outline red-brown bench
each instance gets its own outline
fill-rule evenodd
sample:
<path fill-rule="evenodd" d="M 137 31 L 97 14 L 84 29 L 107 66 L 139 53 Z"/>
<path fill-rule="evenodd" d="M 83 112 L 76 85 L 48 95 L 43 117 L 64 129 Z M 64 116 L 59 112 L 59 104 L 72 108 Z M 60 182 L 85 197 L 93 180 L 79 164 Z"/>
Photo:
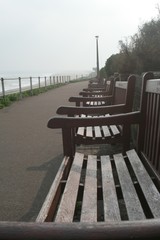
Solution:
<path fill-rule="evenodd" d="M 121 114 L 109 117 L 91 118 L 54 117 L 49 120 L 48 125 L 49 128 L 62 128 L 63 134 L 63 142 L 65 146 L 65 156 L 59 171 L 38 217 L 37 222 L 53 221 L 53 230 L 55 226 L 61 226 L 63 239 L 147 239 L 157 239 L 160 235 L 160 180 L 159 176 L 160 168 L 160 151 L 159 147 L 160 143 L 160 80 L 153 80 L 153 75 L 149 73 L 144 76 L 140 111 Z M 112 156 L 106 155 L 102 156 L 90 155 L 88 156 L 82 153 L 75 153 L 75 155 L 70 155 L 72 146 L 72 128 L 83 126 L 88 126 L 88 123 L 93 126 L 97 125 L 112 124 L 123 124 L 129 126 L 131 124 L 138 124 L 139 128 L 139 135 L 137 145 L 137 151 L 134 149 L 128 150 L 124 156 L 121 152 Z"/>
<path fill-rule="evenodd" d="M 80 116 L 87 117 L 102 116 L 112 114 L 123 113 L 132 111 L 134 96 L 136 78 L 134 75 L 130 75 L 127 82 L 117 82 L 118 88 L 115 87 L 114 95 L 116 103 L 115 105 L 106 106 L 98 107 L 80 107 L 66 106 L 62 106 L 57 109 L 57 114 L 67 115 L 71 117 L 75 117 Z M 130 138 L 130 132 L 125 126 L 117 125 L 113 125 L 107 126 L 108 125 L 100 126 L 90 126 L 75 128 L 74 131 L 74 141 L 75 145 L 73 149 L 75 152 L 76 145 L 85 144 L 85 145 L 96 144 L 106 144 L 123 143 L 125 150 L 129 148 Z M 123 87 L 123 92 L 119 92 L 120 87 Z M 120 99 L 119 101 L 119 105 L 117 100 L 118 96 L 118 94 Z M 125 134 L 122 133 L 125 132 Z"/>
<path fill-rule="evenodd" d="M 140 111 L 126 113 L 108 117 L 101 117 L 97 119 L 62 117 L 54 117 L 49 120 L 48 125 L 49 128 L 62 128 L 64 145 L 66 144 L 65 155 L 59 170 L 35 223 L 24 223 L 0 222 L 0 239 L 16 239 L 31 240 L 40 239 L 77 240 L 81 239 L 86 240 L 90 239 L 95 240 L 104 240 L 155 239 L 160 239 L 160 147 L 160 79 L 156 80 L 153 79 L 153 74 L 147 73 L 143 79 L 143 83 L 141 105 Z M 126 156 L 120 153 L 112 156 L 107 155 L 101 156 L 92 155 L 88 156 L 84 153 L 75 153 L 75 155 L 70 155 L 72 144 L 72 128 L 83 126 L 88 126 L 88 122 L 93 126 L 97 125 L 124 124 L 128 125 L 133 124 L 137 124 L 139 128 L 137 147 L 126 152 Z"/>

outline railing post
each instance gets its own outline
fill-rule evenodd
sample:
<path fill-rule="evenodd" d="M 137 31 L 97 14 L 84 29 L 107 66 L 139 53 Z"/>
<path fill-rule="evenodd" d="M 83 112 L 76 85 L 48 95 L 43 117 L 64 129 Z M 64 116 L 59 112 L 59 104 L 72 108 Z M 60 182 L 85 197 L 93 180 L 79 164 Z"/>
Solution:
<path fill-rule="evenodd" d="M 21 77 L 17 78 L 19 79 L 19 87 L 20 99 L 22 99 L 22 92 L 21 81 Z"/>
<path fill-rule="evenodd" d="M 46 76 L 44 77 L 45 79 L 45 91 L 47 86 L 46 80 Z"/>
<path fill-rule="evenodd" d="M 59 82 L 58 75 L 57 77 L 57 83 L 56 81 L 57 85 Z"/>
<path fill-rule="evenodd" d="M 41 85 L 40 81 L 40 77 L 38 77 L 38 79 L 39 91 L 40 92 Z"/>
<path fill-rule="evenodd" d="M 5 91 L 4 82 L 4 78 L 1 78 L 2 91 L 2 93 L 3 99 L 5 96 Z"/>
<path fill-rule="evenodd" d="M 53 85 L 55 85 L 55 76 L 53 76 Z"/>
<path fill-rule="evenodd" d="M 30 77 L 30 87 L 31 95 L 33 95 L 33 90 L 32 81 L 32 77 Z"/>
<path fill-rule="evenodd" d="M 51 76 L 50 77 L 50 87 L 52 85 Z"/>

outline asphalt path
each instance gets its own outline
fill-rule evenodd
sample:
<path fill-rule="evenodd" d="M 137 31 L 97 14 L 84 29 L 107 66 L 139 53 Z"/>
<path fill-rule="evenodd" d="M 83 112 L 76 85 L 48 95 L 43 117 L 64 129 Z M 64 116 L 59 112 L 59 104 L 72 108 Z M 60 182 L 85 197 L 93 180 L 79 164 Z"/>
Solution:
<path fill-rule="evenodd" d="M 56 115 L 57 108 L 61 105 L 74 105 L 68 102 L 68 97 L 78 95 L 81 90 L 85 87 L 87 87 L 88 82 L 79 82 L 66 85 L 49 91 L 38 96 L 28 97 L 14 103 L 8 107 L 0 110 L 0 221 L 34 221 L 37 215 L 53 181 L 56 173 L 63 158 L 62 137 L 60 128 L 52 130 L 47 128 L 47 122 L 50 117 Z"/>

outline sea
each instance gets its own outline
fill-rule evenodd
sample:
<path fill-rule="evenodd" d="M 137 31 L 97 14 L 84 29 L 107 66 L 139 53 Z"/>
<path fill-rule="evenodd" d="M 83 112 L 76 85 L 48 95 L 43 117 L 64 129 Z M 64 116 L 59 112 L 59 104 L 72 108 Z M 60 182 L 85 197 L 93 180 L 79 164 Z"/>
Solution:
<path fill-rule="evenodd" d="M 49 77 L 52 76 L 70 76 L 70 78 L 71 80 L 87 76 L 90 74 L 90 71 L 83 70 L 85 71 L 69 71 L 55 72 L 29 71 L 0 71 L 0 96 L 2 96 L 2 87 L 1 78 L 5 79 L 4 80 L 4 85 L 6 93 L 7 92 L 18 92 L 19 86 L 19 77 L 21 77 L 21 87 L 26 89 L 30 87 L 30 77 L 32 77 L 32 82 L 33 86 L 36 85 L 34 86 L 38 85 L 38 77 L 41 77 L 41 85 L 42 87 L 45 83 L 45 78 L 43 77 L 46 77 L 47 81 L 49 81 Z"/>
<path fill-rule="evenodd" d="M 5 79 L 4 80 L 4 83 L 5 91 L 10 91 L 15 90 L 19 88 L 19 77 L 21 77 L 22 78 L 21 83 L 22 84 L 21 86 L 22 88 L 29 87 L 30 85 L 30 77 L 32 77 L 33 85 L 36 84 L 34 85 L 38 84 L 38 77 L 42 77 L 43 80 L 40 81 L 45 81 L 45 80 L 44 77 L 54 76 L 53 75 L 55 74 L 48 72 L 39 72 L 27 71 L 11 72 L 1 71 L 0 74 L 0 93 L 2 93 L 2 87 L 1 78 Z"/>
<path fill-rule="evenodd" d="M 18 92 L 19 86 L 19 77 L 21 77 L 21 87 L 25 89 L 29 88 L 30 86 L 30 77 L 32 77 L 32 85 L 35 86 L 37 85 L 38 87 L 38 77 L 41 77 L 41 85 L 42 87 L 45 83 L 45 76 L 48 82 L 49 81 L 49 77 L 52 76 L 70 76 L 70 78 L 71 80 L 79 78 L 83 76 L 87 76 L 89 73 L 89 71 L 72 71 L 56 73 L 51 72 L 33 71 L 0 71 L 0 96 L 2 96 L 2 85 L 1 78 L 5 79 L 4 80 L 4 84 L 5 92 Z"/>

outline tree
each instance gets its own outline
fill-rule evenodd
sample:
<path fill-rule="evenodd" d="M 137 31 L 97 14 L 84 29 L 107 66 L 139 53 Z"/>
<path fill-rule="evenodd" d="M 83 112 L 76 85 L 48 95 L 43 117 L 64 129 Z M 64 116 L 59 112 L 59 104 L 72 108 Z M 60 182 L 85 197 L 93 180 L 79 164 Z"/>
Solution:
<path fill-rule="evenodd" d="M 120 49 L 119 53 L 112 55 L 107 60 L 105 64 L 105 70 L 108 76 L 113 75 L 115 71 L 116 72 L 128 74 L 126 73 L 141 73 L 145 71 L 159 71 L 160 69 L 160 17 L 160 13 L 158 17 L 156 20 L 152 19 L 151 21 L 145 23 L 138 29 L 138 33 L 135 34 L 129 38 L 126 38 L 125 41 L 120 40 L 119 43 Z"/>

